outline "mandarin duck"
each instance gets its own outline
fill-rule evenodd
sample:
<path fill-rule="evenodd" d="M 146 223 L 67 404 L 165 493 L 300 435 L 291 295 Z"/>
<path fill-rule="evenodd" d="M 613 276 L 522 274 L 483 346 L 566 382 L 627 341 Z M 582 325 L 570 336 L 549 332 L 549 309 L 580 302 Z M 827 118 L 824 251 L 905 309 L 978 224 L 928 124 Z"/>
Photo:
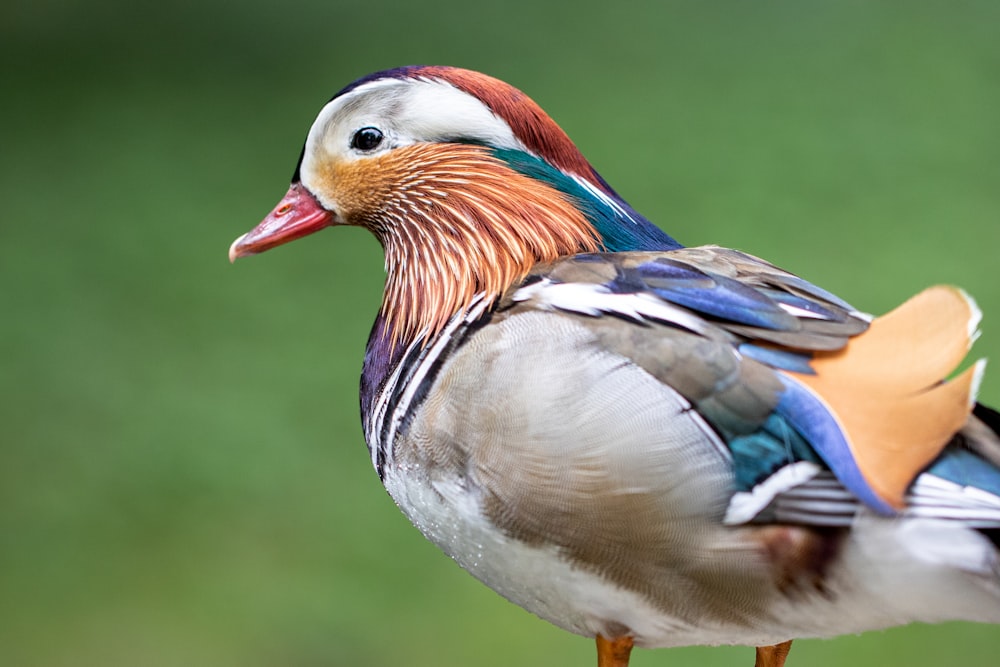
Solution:
<path fill-rule="evenodd" d="M 980 314 L 971 298 L 955 287 L 931 287 L 880 318 L 861 313 L 830 292 L 751 255 L 722 247 L 684 247 L 634 210 L 604 181 L 556 123 L 520 90 L 486 75 L 453 67 L 411 66 L 371 74 L 343 88 L 323 107 L 308 133 L 289 191 L 262 223 L 232 243 L 231 261 L 332 226 L 355 225 L 371 230 L 385 250 L 384 296 L 364 355 L 360 391 L 363 428 L 373 466 L 393 500 L 419 530 L 467 571 L 512 602 L 573 633 L 595 638 L 601 667 L 625 667 L 632 647 L 735 644 L 757 647 L 757 666 L 781 667 L 794 638 L 835 636 L 915 622 L 961 620 L 1000 624 L 1000 414 L 975 402 L 983 360 L 954 375 L 976 336 Z"/>

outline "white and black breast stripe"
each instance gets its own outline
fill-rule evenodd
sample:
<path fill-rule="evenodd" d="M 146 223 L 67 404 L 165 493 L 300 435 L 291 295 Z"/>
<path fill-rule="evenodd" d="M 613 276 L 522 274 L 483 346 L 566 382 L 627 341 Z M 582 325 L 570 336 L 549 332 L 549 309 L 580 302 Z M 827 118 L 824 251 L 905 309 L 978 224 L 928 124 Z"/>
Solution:
<path fill-rule="evenodd" d="M 373 465 L 382 479 L 386 467 L 392 464 L 395 438 L 426 392 L 428 383 L 432 382 L 441 363 L 463 338 L 462 333 L 484 316 L 489 304 L 484 298 L 485 294 L 477 294 L 467 310 L 452 317 L 438 335 L 428 345 L 424 339 L 424 335 L 418 336 L 402 356 L 400 361 L 378 394 L 373 407 L 373 418 L 368 422 L 365 437 L 369 447 Z"/>

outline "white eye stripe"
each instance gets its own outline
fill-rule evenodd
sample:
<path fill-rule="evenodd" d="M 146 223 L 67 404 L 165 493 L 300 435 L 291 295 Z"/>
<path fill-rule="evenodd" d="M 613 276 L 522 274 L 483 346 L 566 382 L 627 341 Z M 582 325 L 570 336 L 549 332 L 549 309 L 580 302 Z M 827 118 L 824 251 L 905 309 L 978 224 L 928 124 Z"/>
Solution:
<path fill-rule="evenodd" d="M 352 139 L 355 133 L 366 127 L 376 128 L 384 134 L 383 140 L 375 150 L 400 147 L 416 143 L 446 141 L 460 139 L 482 142 L 493 146 L 530 152 L 505 121 L 493 113 L 481 100 L 444 81 L 428 79 L 390 79 L 367 82 L 327 103 L 319 113 L 309 132 L 302 167 L 303 181 L 308 183 L 318 160 L 340 157 L 350 159 L 363 157 L 363 151 L 352 150 Z"/>

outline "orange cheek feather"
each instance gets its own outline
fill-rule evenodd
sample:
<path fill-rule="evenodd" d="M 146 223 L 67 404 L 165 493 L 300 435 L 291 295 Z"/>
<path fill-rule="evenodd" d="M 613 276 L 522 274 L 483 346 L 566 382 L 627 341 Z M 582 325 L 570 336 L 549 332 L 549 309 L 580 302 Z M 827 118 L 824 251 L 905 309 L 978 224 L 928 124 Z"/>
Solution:
<path fill-rule="evenodd" d="M 516 172 L 481 146 L 458 144 L 415 144 L 372 157 L 348 161 L 325 159 L 313 187 L 336 208 L 342 222 L 366 227 L 378 237 L 384 248 L 388 273 L 383 305 L 387 327 L 396 339 L 412 337 L 422 330 L 437 332 L 453 314 L 466 308 L 480 291 L 491 301 L 526 274 L 537 263 L 599 248 L 596 231 L 586 217 L 560 192 L 546 184 Z"/>
<path fill-rule="evenodd" d="M 377 217 L 380 210 L 392 196 L 394 184 L 398 183 L 402 175 L 397 165 L 393 164 L 383 156 L 351 161 L 326 159 L 318 176 L 317 190 L 321 197 L 330 201 L 336 208 L 345 224 L 369 226 L 369 222 Z"/>

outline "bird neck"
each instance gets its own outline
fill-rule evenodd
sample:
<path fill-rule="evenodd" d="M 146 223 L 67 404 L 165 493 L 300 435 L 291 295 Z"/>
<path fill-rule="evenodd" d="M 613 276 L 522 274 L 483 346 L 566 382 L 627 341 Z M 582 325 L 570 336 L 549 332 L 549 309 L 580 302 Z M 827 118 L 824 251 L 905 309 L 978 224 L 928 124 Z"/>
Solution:
<path fill-rule="evenodd" d="M 387 337 L 392 346 L 407 345 L 418 338 L 431 339 L 453 315 L 466 309 L 479 294 L 489 303 L 522 278 L 537 264 L 583 252 L 596 251 L 604 247 L 599 233 L 578 202 L 549 183 L 512 168 L 488 147 L 467 144 L 417 145 L 396 151 L 406 164 L 415 165 L 386 196 L 378 210 L 359 222 L 376 234 L 384 249 L 387 275 L 381 311 L 382 329 L 372 335 Z"/>
<path fill-rule="evenodd" d="M 592 168 L 586 169 L 586 176 L 575 176 L 556 168 L 548 162 L 527 152 L 505 149 L 495 149 L 492 154 L 518 173 L 548 184 L 570 200 L 584 215 L 594 227 L 600 239 L 602 249 L 609 252 L 618 252 L 648 250 L 670 250 L 684 247 L 635 210 Z"/>
<path fill-rule="evenodd" d="M 387 274 L 382 306 L 370 335 L 362 379 L 362 404 L 364 413 L 390 373 L 414 344 L 423 345 L 434 338 L 452 317 L 467 310 L 474 300 L 490 305 L 508 288 L 519 283 L 537 265 L 583 252 L 676 249 L 681 245 L 631 208 L 593 171 L 594 180 L 571 175 L 526 152 L 499 149 L 473 144 L 420 145 L 394 151 L 400 162 L 383 168 L 395 171 L 397 185 L 377 198 L 385 204 L 354 222 L 371 229 L 384 248 Z"/>

